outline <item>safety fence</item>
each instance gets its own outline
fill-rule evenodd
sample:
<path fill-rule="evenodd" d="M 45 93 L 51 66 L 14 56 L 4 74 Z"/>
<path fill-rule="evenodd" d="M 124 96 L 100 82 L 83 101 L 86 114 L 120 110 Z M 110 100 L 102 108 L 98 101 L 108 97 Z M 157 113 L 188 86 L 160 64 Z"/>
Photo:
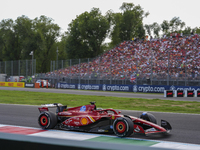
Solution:
<path fill-rule="evenodd" d="M 15 76 L 33 76 L 36 72 L 36 59 L 32 59 L 34 60 L 22 60 L 8 61 L 0 62 L 0 74 L 5 74 L 8 76 L 6 77 Z"/>

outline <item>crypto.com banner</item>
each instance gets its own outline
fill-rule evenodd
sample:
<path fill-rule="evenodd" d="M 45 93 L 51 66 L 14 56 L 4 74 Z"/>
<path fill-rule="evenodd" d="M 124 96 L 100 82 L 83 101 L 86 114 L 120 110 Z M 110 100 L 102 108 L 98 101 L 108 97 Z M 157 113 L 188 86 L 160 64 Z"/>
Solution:
<path fill-rule="evenodd" d="M 164 93 L 164 90 L 200 90 L 200 86 L 176 86 L 170 85 L 172 86 L 167 86 L 149 85 L 120 85 L 102 84 L 74 84 L 62 83 L 58 83 L 57 86 L 57 88 L 66 89 L 70 89 L 87 90 L 92 90 L 109 91 L 113 91 L 136 92 L 153 93 Z"/>

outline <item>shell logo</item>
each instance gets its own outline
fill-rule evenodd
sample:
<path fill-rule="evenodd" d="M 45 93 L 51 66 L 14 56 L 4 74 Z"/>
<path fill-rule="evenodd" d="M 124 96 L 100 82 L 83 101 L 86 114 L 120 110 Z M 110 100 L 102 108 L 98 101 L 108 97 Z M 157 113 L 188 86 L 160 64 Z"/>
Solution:
<path fill-rule="evenodd" d="M 85 118 L 82 118 L 81 121 L 82 125 L 86 125 L 88 122 L 89 121 Z"/>

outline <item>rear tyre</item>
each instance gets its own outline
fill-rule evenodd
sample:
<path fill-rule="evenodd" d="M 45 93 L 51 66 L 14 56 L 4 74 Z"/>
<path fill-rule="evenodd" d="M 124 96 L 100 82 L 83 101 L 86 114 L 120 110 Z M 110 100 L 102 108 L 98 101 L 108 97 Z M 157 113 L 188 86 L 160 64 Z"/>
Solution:
<path fill-rule="evenodd" d="M 126 117 L 120 117 L 116 119 L 113 124 L 113 130 L 115 134 L 119 137 L 126 137 L 130 136 L 133 132 L 133 122 L 130 118 Z"/>
<path fill-rule="evenodd" d="M 155 124 L 157 124 L 157 121 L 154 115 L 150 113 L 144 112 L 143 112 L 141 116 L 138 118 L 140 118 L 147 121 L 151 122 Z"/>
<path fill-rule="evenodd" d="M 45 112 L 41 112 L 38 118 L 38 122 L 39 124 L 42 128 L 43 129 L 51 129 L 55 127 L 57 123 L 57 115 L 56 117 L 55 113 L 48 111 L 43 111 Z"/>

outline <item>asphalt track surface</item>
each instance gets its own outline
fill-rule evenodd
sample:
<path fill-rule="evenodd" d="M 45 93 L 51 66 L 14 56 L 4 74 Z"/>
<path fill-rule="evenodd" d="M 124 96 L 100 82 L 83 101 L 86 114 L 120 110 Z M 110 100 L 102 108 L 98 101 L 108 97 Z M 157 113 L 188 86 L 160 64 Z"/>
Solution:
<path fill-rule="evenodd" d="M 159 125 L 161 119 L 167 120 L 171 125 L 172 126 L 172 130 L 169 136 L 158 136 L 160 135 L 152 136 L 148 136 L 148 137 L 136 135 L 132 135 L 133 138 L 140 138 L 153 140 L 157 140 L 177 142 L 187 143 L 194 144 L 200 144 L 200 115 L 198 114 L 185 114 L 167 113 L 151 112 L 157 119 Z M 21 126 L 25 126 L 39 128 L 38 122 L 37 119 L 39 114 L 38 107 L 39 106 L 20 105 L 0 104 L 0 124 L 5 124 Z M 20 88 L 14 88 L 0 87 L 0 90 L 13 90 L 34 91 L 41 92 L 64 93 L 72 94 L 87 95 L 97 95 L 126 97 L 132 97 L 145 98 L 154 99 L 156 98 L 163 99 L 162 95 L 146 94 L 140 94 L 108 92 L 93 92 L 89 91 L 69 90 L 47 89 L 42 89 Z M 135 111 L 122 110 L 122 114 L 125 114 L 135 116 L 137 117 L 143 112 Z M 181 98 L 189 101 L 193 101 L 194 96 L 193 98 Z M 178 100 L 180 99 L 173 98 L 169 98 L 172 100 Z M 194 101 L 200 101 L 199 98 Z M 98 103 L 97 106 L 98 108 Z"/>

